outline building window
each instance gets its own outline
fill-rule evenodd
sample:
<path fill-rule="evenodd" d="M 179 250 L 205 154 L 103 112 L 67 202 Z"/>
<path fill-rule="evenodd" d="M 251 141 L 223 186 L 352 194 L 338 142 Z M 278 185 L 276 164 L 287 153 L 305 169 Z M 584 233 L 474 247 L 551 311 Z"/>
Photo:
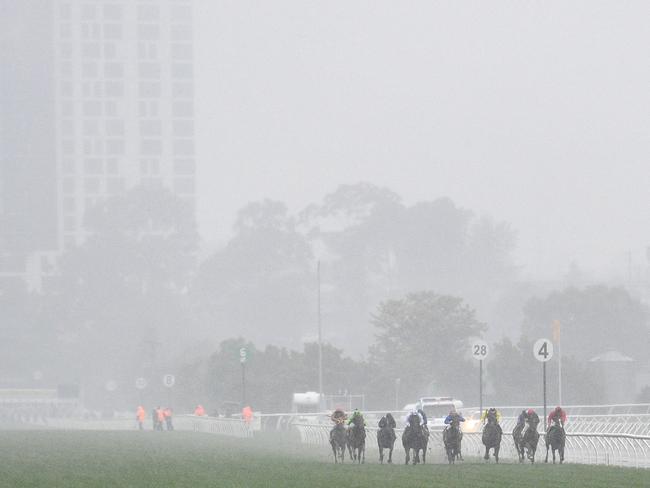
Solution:
<path fill-rule="evenodd" d="M 146 155 L 160 155 L 162 152 L 162 141 L 158 139 L 143 139 L 140 143 L 140 150 L 141 154 Z"/>
<path fill-rule="evenodd" d="M 115 59 L 117 55 L 116 45 L 113 43 L 104 43 L 104 57 L 107 59 Z"/>
<path fill-rule="evenodd" d="M 174 173 L 178 175 L 193 175 L 195 172 L 195 161 L 192 159 L 174 159 Z"/>
<path fill-rule="evenodd" d="M 64 212 L 70 214 L 70 213 L 74 213 L 75 209 L 75 201 L 74 197 L 64 197 L 63 200 L 63 206 Z"/>
<path fill-rule="evenodd" d="M 122 26 L 121 24 L 108 23 L 104 24 L 103 35 L 104 39 L 109 40 L 117 40 L 122 39 L 123 35 Z"/>
<path fill-rule="evenodd" d="M 121 119 L 110 119 L 105 121 L 105 132 L 107 136 L 120 136 L 124 135 L 125 130 L 124 121 Z"/>
<path fill-rule="evenodd" d="M 191 22 L 192 18 L 192 11 L 190 7 L 186 5 L 173 5 L 171 9 L 171 17 L 174 21 L 181 22 Z"/>
<path fill-rule="evenodd" d="M 101 56 L 100 44 L 96 42 L 91 43 L 83 43 L 82 48 L 82 56 L 88 58 L 96 58 Z"/>
<path fill-rule="evenodd" d="M 118 174 L 118 160 L 114 158 L 110 158 L 106 160 L 106 170 L 107 174 L 112 175 Z"/>
<path fill-rule="evenodd" d="M 82 5 L 81 14 L 81 19 L 84 20 L 94 20 L 96 15 L 96 5 L 92 4 L 84 4 Z"/>
<path fill-rule="evenodd" d="M 74 86 L 72 82 L 66 81 L 64 81 L 60 83 L 60 92 L 61 96 L 66 97 L 73 97 L 74 93 L 74 89 L 73 91 Z"/>
<path fill-rule="evenodd" d="M 192 78 L 193 74 L 193 68 L 191 63 L 172 63 L 171 73 L 173 78 L 184 79 Z"/>
<path fill-rule="evenodd" d="M 71 155 L 75 153 L 75 149 L 74 142 L 73 140 L 66 140 L 68 139 L 61 141 L 61 145 L 62 153 L 65 155 Z"/>
<path fill-rule="evenodd" d="M 104 6 L 104 11 L 103 15 L 105 20 L 116 21 L 121 21 L 123 12 L 121 6 L 116 4 L 108 4 Z"/>
<path fill-rule="evenodd" d="M 82 63 L 82 76 L 85 78 L 96 78 L 98 75 L 98 66 L 96 62 L 86 62 Z"/>
<path fill-rule="evenodd" d="M 160 36 L 160 31 L 159 24 L 139 24 L 137 29 L 138 33 L 138 39 L 146 41 L 154 41 L 159 40 Z"/>
<path fill-rule="evenodd" d="M 62 23 L 59 28 L 60 32 L 60 37 L 63 39 L 70 39 L 72 36 L 72 25 L 69 23 Z"/>
<path fill-rule="evenodd" d="M 139 74 L 140 78 L 148 78 L 159 79 L 161 74 L 161 68 L 159 63 L 141 62 L 138 66 Z"/>
<path fill-rule="evenodd" d="M 97 120 L 95 119 L 88 119 L 83 121 L 83 134 L 87 136 L 89 136 L 98 135 L 99 131 L 99 124 Z"/>
<path fill-rule="evenodd" d="M 104 73 L 107 78 L 119 78 L 123 77 L 123 63 L 113 62 L 106 62 L 104 66 Z"/>
<path fill-rule="evenodd" d="M 193 101 L 182 100 L 184 101 L 177 101 L 173 102 L 172 107 L 172 111 L 173 117 L 193 117 Z"/>
<path fill-rule="evenodd" d="M 111 117 L 116 117 L 117 115 L 117 103 L 114 101 L 108 101 L 106 102 L 105 103 L 105 112 L 106 116 Z"/>
<path fill-rule="evenodd" d="M 75 179 L 72 177 L 65 177 L 67 178 L 63 178 L 62 185 L 62 189 L 64 194 L 73 194 L 75 191 Z"/>
<path fill-rule="evenodd" d="M 66 216 L 64 219 L 64 231 L 69 232 L 74 232 L 75 228 L 75 217 L 73 216 Z"/>
<path fill-rule="evenodd" d="M 91 175 L 97 175 L 103 173 L 103 163 L 101 159 L 97 158 L 88 158 L 84 160 L 84 169 L 86 174 Z"/>
<path fill-rule="evenodd" d="M 72 137 L 74 136 L 74 124 L 73 120 L 69 119 L 62 119 L 61 122 L 61 133 L 63 136 Z"/>
<path fill-rule="evenodd" d="M 194 185 L 194 178 L 184 178 L 178 177 L 180 178 L 174 178 L 174 189 L 176 193 L 183 194 L 193 194 L 195 190 Z"/>
<path fill-rule="evenodd" d="M 188 137 L 193 135 L 193 120 L 173 120 L 173 132 L 174 136 Z"/>
<path fill-rule="evenodd" d="M 63 159 L 61 165 L 63 175 L 64 174 L 70 175 L 75 173 L 75 164 L 74 160 L 70 159 Z"/>
<path fill-rule="evenodd" d="M 84 189 L 86 193 L 91 194 L 96 194 L 100 193 L 101 189 L 101 178 L 85 178 L 84 183 Z"/>
<path fill-rule="evenodd" d="M 155 21 L 159 19 L 160 15 L 160 11 L 158 5 L 152 4 L 142 4 L 138 5 L 137 12 L 137 19 L 141 21 Z"/>
<path fill-rule="evenodd" d="M 123 178 L 108 178 L 106 183 L 107 185 L 107 193 L 112 194 L 117 194 L 122 193 L 125 189 L 125 183 Z"/>
<path fill-rule="evenodd" d="M 158 101 L 139 101 L 139 113 L 140 117 L 158 117 L 159 110 Z"/>
<path fill-rule="evenodd" d="M 174 82 L 172 86 L 172 94 L 173 98 L 193 98 L 193 87 L 192 83 L 188 82 Z"/>
<path fill-rule="evenodd" d="M 84 101 L 83 104 L 83 115 L 87 117 L 96 117 L 101 116 L 102 112 L 101 107 L 101 103 L 98 101 Z"/>
<path fill-rule="evenodd" d="M 171 41 L 192 41 L 192 30 L 190 24 L 171 24 Z"/>
<path fill-rule="evenodd" d="M 106 155 L 123 155 L 125 151 L 125 143 L 123 139 L 107 139 L 106 142 Z"/>
<path fill-rule="evenodd" d="M 174 156 L 192 156 L 194 153 L 194 145 L 192 139 L 176 139 L 173 144 L 174 152 Z"/>
<path fill-rule="evenodd" d="M 62 42 L 59 46 L 59 52 L 60 58 L 64 59 L 68 59 L 72 58 L 72 50 L 73 52 L 72 44 L 68 42 Z"/>
<path fill-rule="evenodd" d="M 186 43 L 175 43 L 171 45 L 171 53 L 172 59 L 184 60 L 188 60 L 192 59 L 193 51 L 192 44 Z"/>
<path fill-rule="evenodd" d="M 142 98 L 160 98 L 161 94 L 161 84 L 158 82 L 139 82 L 139 96 Z"/>
<path fill-rule="evenodd" d="M 73 117 L 74 115 L 74 103 L 69 101 L 64 101 L 66 102 L 61 102 L 61 116 L 64 117 Z"/>
<path fill-rule="evenodd" d="M 105 82 L 105 95 L 112 98 L 117 97 L 122 97 L 124 94 L 124 84 L 121 82 L 115 81 Z"/>
<path fill-rule="evenodd" d="M 143 136 L 157 136 L 161 135 L 162 129 L 162 124 L 160 120 L 140 120 L 140 134 Z"/>

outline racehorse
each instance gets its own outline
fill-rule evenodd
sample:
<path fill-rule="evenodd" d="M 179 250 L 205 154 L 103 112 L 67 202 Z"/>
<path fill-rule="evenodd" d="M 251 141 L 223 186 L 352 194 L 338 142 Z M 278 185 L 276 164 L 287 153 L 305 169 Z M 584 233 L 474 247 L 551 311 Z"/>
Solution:
<path fill-rule="evenodd" d="M 523 435 L 524 423 L 518 423 L 515 427 L 512 433 L 513 441 L 514 439 L 515 449 L 518 455 L 519 461 L 520 463 L 524 461 Z"/>
<path fill-rule="evenodd" d="M 564 430 L 560 423 L 559 419 L 555 419 L 554 424 L 550 427 L 545 436 L 546 454 L 545 463 L 549 462 L 548 461 L 549 447 L 551 447 L 554 465 L 556 461 L 556 456 L 555 454 L 556 450 L 559 452 L 560 464 L 562 464 L 564 460 L 564 451 L 566 435 Z"/>
<path fill-rule="evenodd" d="M 366 435 L 363 417 L 360 415 L 352 417 L 352 424 L 347 431 L 347 443 L 350 456 L 352 461 L 356 461 L 360 464 L 365 462 L 365 439 Z"/>
<path fill-rule="evenodd" d="M 443 435 L 443 440 L 449 464 L 454 464 L 456 459 L 460 454 L 460 444 L 462 435 L 460 429 L 458 417 L 453 419 L 449 427 L 444 430 Z"/>
<path fill-rule="evenodd" d="M 405 459 L 405 464 L 409 464 L 411 460 L 411 450 L 413 450 L 412 465 L 419 464 L 420 460 L 420 449 L 422 452 L 422 462 L 426 464 L 426 451 L 428 443 L 428 429 L 420 424 L 420 416 L 413 414 L 408 417 L 409 424 L 404 430 L 402 437 L 402 444 L 404 448 L 406 456 Z"/>
<path fill-rule="evenodd" d="M 344 462 L 344 458 L 345 450 L 347 442 L 347 437 L 345 428 L 343 424 L 344 423 L 344 419 L 339 420 L 330 432 L 330 442 L 333 451 L 335 463 L 341 462 L 342 463 Z"/>
<path fill-rule="evenodd" d="M 395 431 L 396 423 L 393 417 L 389 412 L 385 416 L 381 418 L 378 424 L 379 430 L 377 434 L 377 439 L 380 459 L 380 463 L 383 464 L 384 456 L 384 449 L 389 449 L 388 458 L 387 463 L 392 464 L 392 454 L 396 437 Z"/>
<path fill-rule="evenodd" d="M 523 456 L 527 457 L 533 464 L 535 461 L 535 455 L 540 435 L 537 431 L 537 425 L 533 426 L 529 424 L 523 436 L 521 448 L 522 457 Z"/>
<path fill-rule="evenodd" d="M 490 449 L 494 449 L 494 456 L 497 464 L 499 461 L 499 453 L 502 436 L 502 430 L 497 420 L 497 416 L 495 412 L 488 412 L 487 419 L 487 423 L 483 430 L 482 437 L 482 441 L 485 447 L 485 452 L 484 459 L 489 462 L 489 453 Z"/>

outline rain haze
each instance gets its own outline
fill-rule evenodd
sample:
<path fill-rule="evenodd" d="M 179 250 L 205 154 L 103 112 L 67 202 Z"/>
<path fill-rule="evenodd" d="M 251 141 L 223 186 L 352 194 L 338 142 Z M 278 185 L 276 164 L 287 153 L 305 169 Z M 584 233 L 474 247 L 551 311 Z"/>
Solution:
<path fill-rule="evenodd" d="M 442 475 L 436 464 L 499 462 L 499 454 L 510 463 L 543 461 L 544 450 L 576 464 L 575 479 L 578 486 L 642 486 L 650 471 L 592 471 L 589 463 L 650 468 L 650 122 L 649 3 L 645 1 L 436 1 L 0 0 L 0 435 L 0 457 L 11 459 L 0 483 L 49 485 L 62 469 L 80 486 L 90 479 L 99 485 L 210 485 L 218 475 L 231 486 L 277 486 L 386 485 L 379 470 L 331 473 L 329 464 L 343 459 L 385 463 L 382 444 L 405 463 L 434 462 L 423 478 Z M 134 452 L 161 450 L 163 469 L 125 454 L 119 474 L 99 470 L 92 454 L 82 468 L 66 461 L 85 451 L 111 447 L 126 442 Z M 57 456 L 41 471 L 17 454 L 26 449 Z M 194 457 L 213 452 L 224 472 L 194 470 Z M 251 470 L 244 479 L 227 452 L 247 453 L 251 447 Z M 480 469 L 457 478 L 479 487 L 493 475 Z M 507 472 L 514 484 L 531 475 L 512 464 Z M 556 487 L 561 473 L 549 470 L 544 479 Z M 276 465 L 305 463 L 283 473 Z"/>

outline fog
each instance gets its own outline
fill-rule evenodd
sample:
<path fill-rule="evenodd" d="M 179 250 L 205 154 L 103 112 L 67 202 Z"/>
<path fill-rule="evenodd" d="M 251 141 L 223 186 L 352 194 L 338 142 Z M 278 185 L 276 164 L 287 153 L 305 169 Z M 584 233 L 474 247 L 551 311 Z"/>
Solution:
<path fill-rule="evenodd" d="M 486 365 L 486 399 L 496 404 L 539 404 L 524 373 L 538 367 L 531 351 L 536 339 L 547 337 L 560 347 L 549 367 L 550 400 L 566 403 L 650 402 L 650 199 L 650 70 L 647 2 L 214 1 L 206 0 L 163 2 L 25 0 L 1 3 L 0 186 L 0 389 L 46 389 L 79 399 L 80 408 L 113 412 L 162 401 L 188 411 L 200 402 L 216 413 L 229 402 L 275 412 L 296 408 L 291 394 L 321 390 L 323 408 L 362 398 L 364 407 L 397 409 L 426 395 L 449 395 L 479 404 L 471 345 L 481 337 L 491 346 Z M 160 381 L 164 374 L 174 374 L 174 388 Z M 241 367 L 248 369 L 247 387 L 242 386 Z M 250 355 L 241 363 L 240 348 Z"/>

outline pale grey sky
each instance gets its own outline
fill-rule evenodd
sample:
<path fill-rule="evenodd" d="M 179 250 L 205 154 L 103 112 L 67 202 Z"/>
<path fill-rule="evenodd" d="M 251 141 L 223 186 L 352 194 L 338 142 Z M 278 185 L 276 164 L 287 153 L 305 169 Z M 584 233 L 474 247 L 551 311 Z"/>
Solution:
<path fill-rule="evenodd" d="M 389 187 L 402 195 L 407 203 L 447 195 L 460 205 L 512 223 L 519 233 L 517 259 L 527 272 L 540 277 L 554 277 L 564 272 L 570 260 L 602 272 L 625 271 L 629 249 L 636 264 L 645 263 L 645 246 L 650 244 L 650 91 L 650 2 L 644 1 L 308 1 L 230 1 L 196 0 L 196 71 L 197 131 L 199 154 L 199 222 L 206 241 L 226 239 L 236 210 L 248 201 L 267 197 L 285 200 L 294 210 L 318 199 L 339 184 L 366 181 Z"/>

